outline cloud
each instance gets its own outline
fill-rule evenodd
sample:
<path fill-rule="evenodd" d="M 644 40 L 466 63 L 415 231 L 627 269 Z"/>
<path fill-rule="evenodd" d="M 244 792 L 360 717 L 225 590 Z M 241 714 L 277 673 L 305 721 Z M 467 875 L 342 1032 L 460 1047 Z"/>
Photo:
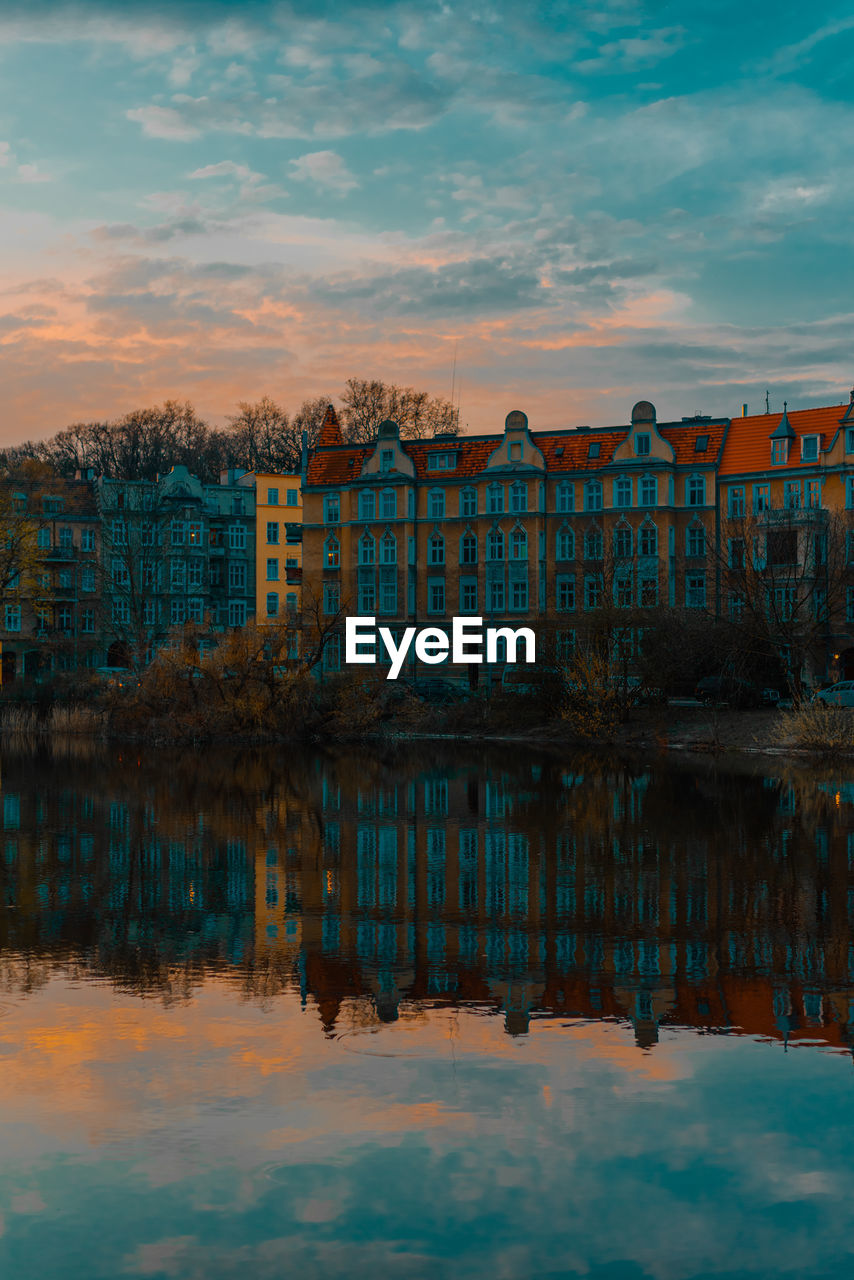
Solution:
<path fill-rule="evenodd" d="M 51 175 L 40 170 L 36 164 L 32 163 L 18 165 L 16 176 L 16 181 L 30 184 L 51 182 L 53 179 Z"/>
<path fill-rule="evenodd" d="M 200 136 L 201 130 L 196 126 L 188 122 L 179 110 L 152 105 L 127 110 L 125 114 L 128 119 L 141 125 L 144 134 L 149 137 L 175 141 L 189 141 Z"/>
<path fill-rule="evenodd" d="M 341 156 L 329 150 L 304 154 L 291 162 L 291 176 L 294 180 L 311 182 L 319 189 L 343 197 L 361 184 L 347 167 Z"/>

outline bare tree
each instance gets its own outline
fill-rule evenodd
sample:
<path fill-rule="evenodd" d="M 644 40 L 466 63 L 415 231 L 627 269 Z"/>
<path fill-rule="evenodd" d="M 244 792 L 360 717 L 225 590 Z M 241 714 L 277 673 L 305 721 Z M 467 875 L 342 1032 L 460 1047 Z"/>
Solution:
<path fill-rule="evenodd" d="M 457 434 L 459 430 L 459 412 L 449 401 L 429 396 L 426 392 L 379 381 L 349 378 L 341 399 L 342 404 L 341 417 L 343 435 L 349 442 L 364 443 L 373 440 L 382 421 L 389 419 L 396 421 L 400 427 L 402 438 L 421 439 L 440 434 Z"/>

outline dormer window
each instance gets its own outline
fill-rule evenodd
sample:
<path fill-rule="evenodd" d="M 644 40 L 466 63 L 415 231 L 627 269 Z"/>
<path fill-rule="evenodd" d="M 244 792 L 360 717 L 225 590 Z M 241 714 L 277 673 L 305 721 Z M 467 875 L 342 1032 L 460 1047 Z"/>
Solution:
<path fill-rule="evenodd" d="M 434 452 L 429 454 L 427 462 L 428 471 L 451 470 L 456 468 L 456 454 L 452 451 L 446 452 Z"/>
<path fill-rule="evenodd" d="M 771 457 L 771 465 L 783 465 L 788 462 L 789 448 L 789 442 L 786 437 L 781 439 L 772 440 Z"/>
<path fill-rule="evenodd" d="M 598 459 L 600 455 L 601 442 L 598 441 L 590 443 L 588 450 L 588 459 Z"/>
<path fill-rule="evenodd" d="M 709 436 L 707 435 L 696 436 L 694 450 L 697 453 L 704 453 L 708 450 Z"/>
<path fill-rule="evenodd" d="M 382 449 L 380 456 L 380 463 L 381 471 L 387 472 L 392 471 L 394 459 L 394 451 L 390 449 Z"/>
<path fill-rule="evenodd" d="M 649 433 L 644 432 L 635 434 L 635 452 L 636 456 L 642 457 L 650 455 L 651 438 Z"/>
<path fill-rule="evenodd" d="M 815 462 L 818 460 L 819 448 L 819 435 L 806 435 L 801 438 L 801 460 L 804 462 Z"/>

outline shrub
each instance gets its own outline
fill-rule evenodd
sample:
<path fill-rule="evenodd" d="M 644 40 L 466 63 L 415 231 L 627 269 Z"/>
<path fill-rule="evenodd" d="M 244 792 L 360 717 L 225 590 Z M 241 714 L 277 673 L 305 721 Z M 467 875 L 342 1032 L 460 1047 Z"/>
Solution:
<path fill-rule="evenodd" d="M 854 709 L 830 705 L 819 701 L 798 704 L 790 710 L 782 713 L 779 728 L 779 737 L 785 744 L 818 754 L 854 752 Z"/>

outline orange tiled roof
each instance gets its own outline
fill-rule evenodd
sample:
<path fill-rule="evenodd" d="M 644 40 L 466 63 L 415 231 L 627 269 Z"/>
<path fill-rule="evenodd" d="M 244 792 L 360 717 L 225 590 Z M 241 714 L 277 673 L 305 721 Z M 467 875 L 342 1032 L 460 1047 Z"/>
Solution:
<path fill-rule="evenodd" d="M 719 471 L 722 477 L 769 470 L 771 454 L 770 436 L 778 425 L 783 415 L 779 412 L 732 419 L 726 441 Z M 787 411 L 788 418 L 797 439 L 804 435 L 820 434 L 820 450 L 828 449 L 850 404 L 843 404 L 810 409 Z M 799 447 L 790 449 L 789 463 L 774 466 L 775 471 L 802 466 Z"/>
<path fill-rule="evenodd" d="M 404 441 L 401 445 L 413 462 L 418 480 L 468 478 L 481 475 L 490 456 L 503 440 L 503 434 L 484 437 L 457 437 L 453 440 Z M 543 452 L 547 472 L 595 471 L 611 464 L 616 449 L 628 436 L 628 427 L 609 430 L 569 431 L 549 433 L 532 433 L 533 443 Z M 673 445 L 677 465 L 713 464 L 719 455 L 726 428 L 724 423 L 694 422 L 660 427 L 660 434 Z M 373 453 L 373 445 L 324 448 L 319 439 L 318 450 L 310 459 L 307 478 L 308 485 L 344 484 L 359 477 L 363 463 Z M 432 452 L 446 452 L 450 449 L 457 453 L 457 467 L 446 472 L 428 472 L 427 461 Z M 694 443 L 700 435 L 708 437 L 707 449 L 698 455 Z M 599 457 L 589 458 L 589 446 L 594 442 L 599 444 Z"/>
<path fill-rule="evenodd" d="M 326 414 L 318 436 L 317 447 L 326 447 L 339 445 L 343 443 L 339 422 L 334 407 L 330 404 L 327 408 Z"/>

